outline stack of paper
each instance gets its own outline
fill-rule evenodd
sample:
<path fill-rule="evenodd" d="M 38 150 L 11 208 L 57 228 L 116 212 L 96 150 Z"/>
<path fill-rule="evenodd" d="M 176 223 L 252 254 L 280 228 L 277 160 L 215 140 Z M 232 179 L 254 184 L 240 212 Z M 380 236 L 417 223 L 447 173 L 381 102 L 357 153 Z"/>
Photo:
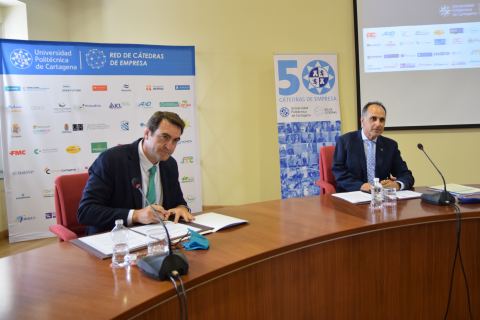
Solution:
<path fill-rule="evenodd" d="M 456 184 L 446 184 L 447 190 L 449 192 L 455 195 L 470 195 L 478 193 L 480 193 L 480 189 L 478 188 L 467 186 Z M 430 187 L 430 189 L 443 191 L 444 189 L 444 185 L 437 185 L 439 186 L 434 186 Z"/>
<path fill-rule="evenodd" d="M 352 192 L 336 193 L 331 195 L 333 196 L 355 204 L 363 203 L 367 203 L 371 201 L 371 194 L 366 192 L 358 191 L 354 191 Z M 421 193 L 408 190 L 402 190 L 396 192 L 398 200 L 406 199 L 420 198 Z"/>

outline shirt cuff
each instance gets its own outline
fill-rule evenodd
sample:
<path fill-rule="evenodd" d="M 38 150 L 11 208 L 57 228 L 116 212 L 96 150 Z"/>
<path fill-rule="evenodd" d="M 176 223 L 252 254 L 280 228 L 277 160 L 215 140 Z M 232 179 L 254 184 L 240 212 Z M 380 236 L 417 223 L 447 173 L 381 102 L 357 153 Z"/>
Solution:
<path fill-rule="evenodd" d="M 404 184 L 404 183 L 398 180 L 395 182 L 399 183 L 400 187 L 399 191 L 400 190 L 404 190 L 405 185 Z"/>
<path fill-rule="evenodd" d="M 133 225 L 133 217 L 134 209 L 133 209 L 129 210 L 129 211 L 127 219 L 127 226 L 129 226 L 129 227 Z"/>

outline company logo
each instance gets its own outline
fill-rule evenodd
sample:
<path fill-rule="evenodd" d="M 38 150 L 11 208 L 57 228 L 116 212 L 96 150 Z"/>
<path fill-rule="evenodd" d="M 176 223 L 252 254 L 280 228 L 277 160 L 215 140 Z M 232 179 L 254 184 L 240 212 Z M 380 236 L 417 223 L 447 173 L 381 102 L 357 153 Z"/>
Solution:
<path fill-rule="evenodd" d="M 18 200 L 29 199 L 32 197 L 28 195 L 27 195 L 24 193 L 21 194 L 15 197 L 17 198 L 14 199 Z"/>
<path fill-rule="evenodd" d="M 168 108 L 175 107 L 179 107 L 179 103 L 176 101 L 172 102 L 160 102 L 159 105 L 161 108 Z"/>
<path fill-rule="evenodd" d="M 94 69 L 98 69 L 103 68 L 106 62 L 106 56 L 103 51 L 104 50 L 94 49 L 89 49 L 85 56 L 87 65 L 91 68 Z"/>
<path fill-rule="evenodd" d="M 457 37 L 452 39 L 452 44 L 462 44 L 464 43 L 464 39 L 462 38 Z"/>
<path fill-rule="evenodd" d="M 68 123 L 65 123 L 63 129 L 62 133 L 71 133 L 70 127 Z"/>
<path fill-rule="evenodd" d="M 437 36 L 445 35 L 443 34 L 445 33 L 443 29 L 438 29 L 434 31 L 433 34 Z"/>
<path fill-rule="evenodd" d="M 36 155 L 38 155 L 42 153 L 54 153 L 58 152 L 58 149 L 56 148 L 35 148 L 33 152 Z"/>
<path fill-rule="evenodd" d="M 55 169 L 51 169 L 47 167 L 45 167 L 44 170 L 45 174 L 49 175 L 53 173 L 59 173 L 63 174 L 68 173 L 73 173 L 83 171 L 79 168 L 69 168 Z"/>
<path fill-rule="evenodd" d="M 194 178 L 192 177 L 187 176 L 183 176 L 181 179 L 181 183 L 190 183 L 194 182 Z"/>
<path fill-rule="evenodd" d="M 92 143 L 91 144 L 91 153 L 100 153 L 106 150 L 107 150 L 107 142 L 94 142 Z"/>
<path fill-rule="evenodd" d="M 49 198 L 54 197 L 54 189 L 43 189 L 42 192 L 43 197 L 45 198 Z"/>
<path fill-rule="evenodd" d="M 434 45 L 445 45 L 446 43 L 446 39 L 442 38 L 443 39 L 434 39 Z"/>
<path fill-rule="evenodd" d="M 26 150 L 24 149 L 19 149 L 15 150 L 12 150 L 8 153 L 12 156 L 22 156 L 26 155 Z"/>
<path fill-rule="evenodd" d="M 83 124 L 79 123 L 75 124 L 72 124 L 72 129 L 74 132 L 77 131 L 83 131 L 84 129 Z"/>
<path fill-rule="evenodd" d="M 104 123 L 91 123 L 86 125 L 86 130 L 104 130 L 109 129 L 109 125 Z"/>
<path fill-rule="evenodd" d="M 56 218 L 56 216 L 55 212 L 46 212 L 45 214 L 44 212 L 45 218 L 46 219 L 52 219 Z"/>
<path fill-rule="evenodd" d="M 33 58 L 31 54 L 28 50 L 24 49 L 15 49 L 11 52 L 10 56 L 10 60 L 13 66 L 19 69 L 25 69 L 29 68 L 32 64 L 33 60 Z"/>
<path fill-rule="evenodd" d="M 124 92 L 130 92 L 132 91 L 129 84 L 123 84 L 121 88 L 121 91 Z"/>
<path fill-rule="evenodd" d="M 12 123 L 11 128 L 12 137 L 21 137 L 20 132 L 21 134 L 21 128 L 19 124 L 17 123 Z"/>
<path fill-rule="evenodd" d="M 22 223 L 28 221 L 37 219 L 34 216 L 20 215 L 16 217 L 16 221 L 19 223 Z"/>
<path fill-rule="evenodd" d="M 175 90 L 190 90 L 190 85 L 175 85 Z"/>
<path fill-rule="evenodd" d="M 92 91 L 106 91 L 108 90 L 108 86 L 106 85 L 92 85 Z"/>
<path fill-rule="evenodd" d="M 191 106 L 190 102 L 189 104 L 187 100 L 182 100 L 180 104 L 181 109 L 182 108 L 186 108 L 191 107 Z"/>
<path fill-rule="evenodd" d="M 152 106 L 152 102 L 150 101 L 140 101 L 137 105 L 138 107 L 143 108 L 151 108 Z"/>
<path fill-rule="evenodd" d="M 45 106 L 40 106 L 36 105 L 38 106 L 32 106 L 31 105 L 30 110 L 35 111 L 41 111 L 45 110 Z"/>
<path fill-rule="evenodd" d="M 164 90 L 164 86 L 162 85 L 157 85 L 147 84 L 146 87 L 146 91 L 162 91 Z"/>
<path fill-rule="evenodd" d="M 313 60 L 307 64 L 304 68 L 302 72 L 302 78 L 305 88 L 314 94 L 320 95 L 325 94 L 330 91 L 333 87 L 335 83 L 335 74 L 333 69 L 327 62 L 320 60 Z"/>
<path fill-rule="evenodd" d="M 432 57 L 433 55 L 433 53 L 431 52 L 419 52 L 418 54 L 417 52 L 417 57 Z"/>
<path fill-rule="evenodd" d="M 177 145 L 184 144 L 189 144 L 193 142 L 192 140 L 180 140 L 177 144 Z"/>
<path fill-rule="evenodd" d="M 32 126 L 33 130 L 33 133 L 36 134 L 46 134 L 50 133 L 51 129 L 51 126 L 49 125 L 34 125 Z"/>
<path fill-rule="evenodd" d="M 290 111 L 288 107 L 281 107 L 279 111 L 281 117 L 288 117 L 290 115 Z"/>
<path fill-rule="evenodd" d="M 12 174 L 13 176 L 22 175 L 29 175 L 34 173 L 34 170 L 20 170 L 16 171 L 13 171 Z"/>
<path fill-rule="evenodd" d="M 62 92 L 81 92 L 81 89 L 79 88 L 72 87 L 71 85 L 62 85 Z"/>
<path fill-rule="evenodd" d="M 129 131 L 129 121 L 123 120 L 125 121 L 121 121 L 120 125 L 120 129 L 123 131 Z"/>
<path fill-rule="evenodd" d="M 84 108 L 99 108 L 103 106 L 100 104 L 83 104 L 79 107 Z"/>
<path fill-rule="evenodd" d="M 394 37 L 395 35 L 395 31 L 386 31 L 382 33 L 382 36 L 387 37 Z"/>
<path fill-rule="evenodd" d="M 194 162 L 194 157 L 192 156 L 187 156 L 183 157 L 183 158 L 181 162 L 183 164 L 193 164 Z"/>
<path fill-rule="evenodd" d="M 439 10 L 439 14 L 444 17 L 449 16 L 451 12 L 450 7 L 451 6 L 446 5 L 442 5 Z"/>
<path fill-rule="evenodd" d="M 185 199 L 188 203 L 191 203 L 196 200 L 196 197 L 193 195 L 187 195 L 186 194 Z"/>
<path fill-rule="evenodd" d="M 120 103 L 110 103 L 109 108 L 110 109 L 120 109 L 122 108 L 122 104 Z"/>
<path fill-rule="evenodd" d="M 377 36 L 376 32 L 367 32 L 366 34 L 366 38 L 376 38 Z"/>
<path fill-rule="evenodd" d="M 72 108 L 67 106 L 65 103 L 62 102 L 57 104 L 57 107 L 54 108 L 54 112 L 57 113 L 68 113 L 72 111 Z"/>
<path fill-rule="evenodd" d="M 454 34 L 463 33 L 463 28 L 450 28 L 450 30 L 449 30 L 451 34 Z"/>
<path fill-rule="evenodd" d="M 81 150 L 81 148 L 77 145 L 73 145 L 69 146 L 64 150 L 68 153 L 72 154 L 76 154 L 80 152 Z"/>
<path fill-rule="evenodd" d="M 19 86 L 5 86 L 4 89 L 6 91 L 21 91 L 21 87 Z"/>
<path fill-rule="evenodd" d="M 10 104 L 12 105 L 8 105 L 7 108 L 8 109 L 12 112 L 21 112 L 23 108 L 22 106 L 14 104 Z"/>
<path fill-rule="evenodd" d="M 35 92 L 46 91 L 50 89 L 49 87 L 33 86 L 24 86 L 22 89 L 27 92 Z"/>
<path fill-rule="evenodd" d="M 429 35 L 429 32 L 425 30 L 419 30 L 415 32 L 415 35 L 418 36 L 424 36 Z"/>

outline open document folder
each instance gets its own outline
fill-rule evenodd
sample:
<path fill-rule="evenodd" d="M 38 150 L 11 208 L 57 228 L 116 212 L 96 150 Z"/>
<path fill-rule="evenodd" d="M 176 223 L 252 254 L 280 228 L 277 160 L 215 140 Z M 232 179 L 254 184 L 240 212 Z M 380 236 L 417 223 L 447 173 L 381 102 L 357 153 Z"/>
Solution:
<path fill-rule="evenodd" d="M 210 212 L 195 216 L 194 222 L 188 223 L 184 223 L 180 222 L 176 224 L 170 221 L 164 221 L 173 244 L 188 235 L 188 229 L 204 234 L 213 232 L 240 224 L 247 223 L 247 220 L 240 219 L 233 217 L 216 213 Z M 105 259 L 111 257 L 113 248 L 110 232 L 87 236 L 72 240 L 70 242 L 100 258 Z M 154 228 L 162 228 L 161 224 L 149 224 L 128 228 L 128 244 L 130 253 L 147 247 L 147 230 Z"/>
<path fill-rule="evenodd" d="M 367 203 L 371 201 L 371 194 L 366 192 L 358 191 L 354 191 L 350 192 L 336 193 L 331 195 L 338 198 L 339 198 L 354 204 Z M 418 192 L 410 191 L 412 190 L 402 190 L 396 192 L 397 198 L 400 200 L 405 199 L 420 198 L 422 194 Z"/>

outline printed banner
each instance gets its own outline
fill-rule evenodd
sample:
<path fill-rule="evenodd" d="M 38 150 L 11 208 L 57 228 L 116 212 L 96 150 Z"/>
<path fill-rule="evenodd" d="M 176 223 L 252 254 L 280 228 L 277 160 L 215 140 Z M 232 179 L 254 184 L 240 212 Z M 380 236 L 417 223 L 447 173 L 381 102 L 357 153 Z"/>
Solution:
<path fill-rule="evenodd" d="M 321 192 L 314 182 L 319 179 L 319 150 L 321 146 L 334 145 L 341 129 L 338 89 L 337 62 L 335 54 L 318 54 L 316 55 L 278 55 L 274 56 L 279 149 L 280 159 L 280 174 L 282 199 L 317 195 Z"/>
<path fill-rule="evenodd" d="M 10 241 L 14 242 L 52 236 L 47 227 L 55 222 L 54 197 L 54 179 L 60 175 L 85 172 L 101 151 L 117 145 L 130 143 L 142 136 L 146 121 L 156 111 L 160 110 L 177 112 L 186 122 L 186 127 L 174 155 L 179 165 L 180 181 L 185 198 L 194 212 L 202 210 L 198 138 L 196 120 L 194 46 L 163 46 L 5 40 L 0 40 L 0 50 L 2 66 L 1 117 L 4 175 Z"/>

